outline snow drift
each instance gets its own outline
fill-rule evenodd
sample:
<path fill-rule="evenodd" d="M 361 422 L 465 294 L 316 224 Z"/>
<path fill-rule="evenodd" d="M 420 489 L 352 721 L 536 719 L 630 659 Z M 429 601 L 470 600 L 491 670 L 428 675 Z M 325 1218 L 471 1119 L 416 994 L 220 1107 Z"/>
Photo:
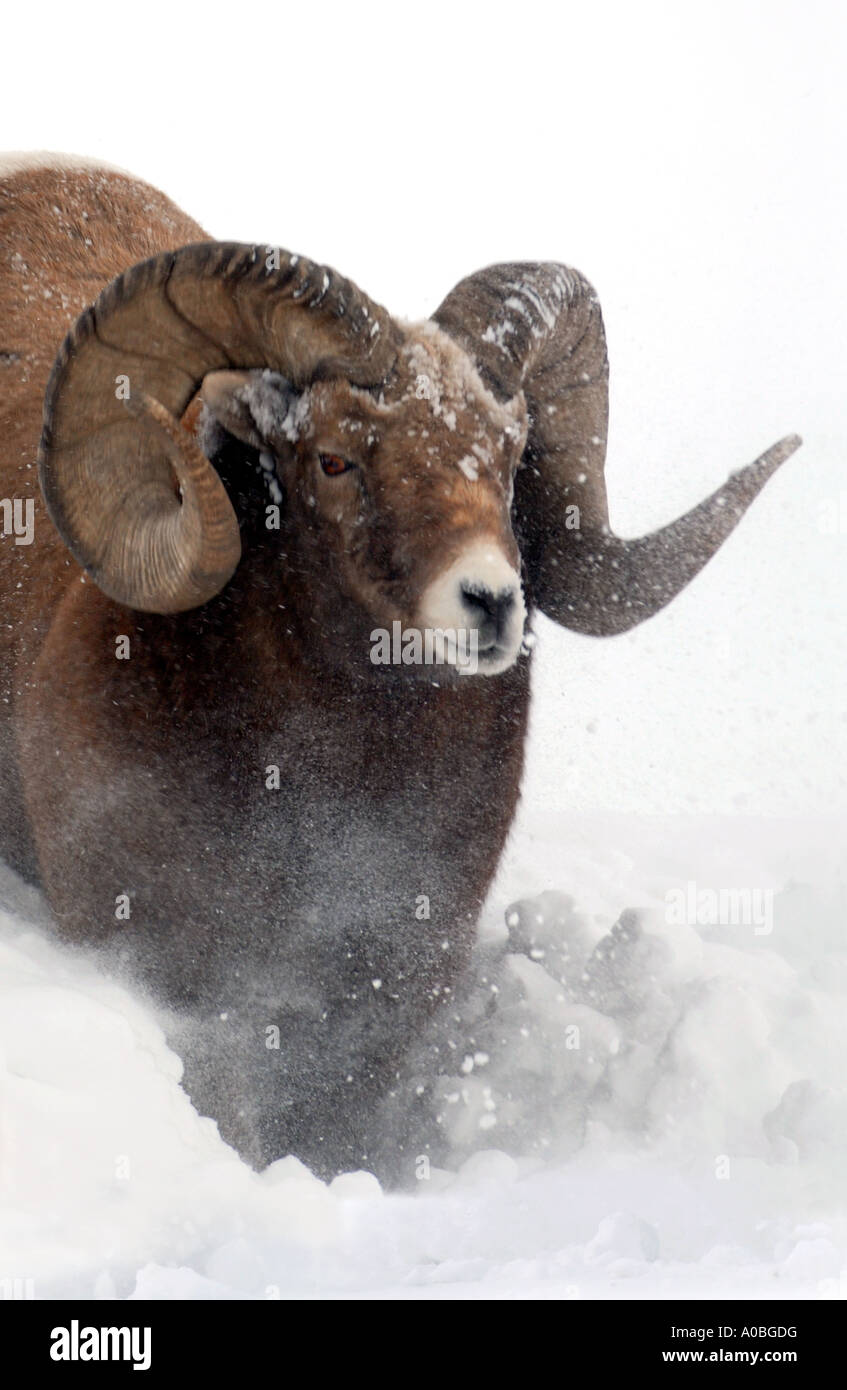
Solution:
<path fill-rule="evenodd" d="M 525 815 L 495 897 L 528 873 L 515 859 L 527 855 L 541 878 L 547 854 L 556 855 L 558 882 L 581 886 L 582 902 L 558 889 L 516 898 L 505 916 L 493 901 L 483 923 L 475 988 L 444 1015 L 416 1056 L 384 1117 L 394 1144 L 401 1133 L 407 1167 L 401 1189 L 388 1193 L 365 1171 L 323 1185 L 291 1156 L 257 1176 L 222 1143 L 212 1121 L 198 1116 L 179 1086 L 180 1068 L 152 1009 L 46 938 L 36 899 L 7 882 L 0 945 L 0 1274 L 40 1297 L 617 1297 L 675 1294 L 836 1297 L 842 1290 L 846 1228 L 840 1198 L 847 1151 L 847 1098 L 840 1061 L 847 1039 L 844 879 L 820 882 L 827 854 L 819 828 L 811 835 L 788 823 L 691 818 L 690 823 L 539 815 Z M 754 925 L 680 925 L 669 922 L 668 895 L 679 882 L 728 882 L 733 861 L 757 866 L 761 883 L 773 890 L 773 930 L 756 936 Z M 632 899 L 632 877 L 650 885 L 617 921 L 606 904 Z"/>

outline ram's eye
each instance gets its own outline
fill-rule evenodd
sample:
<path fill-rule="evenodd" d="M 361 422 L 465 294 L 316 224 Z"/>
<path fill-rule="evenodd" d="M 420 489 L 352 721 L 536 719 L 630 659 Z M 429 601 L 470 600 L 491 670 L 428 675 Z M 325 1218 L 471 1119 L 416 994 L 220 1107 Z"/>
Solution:
<path fill-rule="evenodd" d="M 337 476 L 348 471 L 354 467 L 352 463 L 340 456 L 335 454 L 325 454 L 323 453 L 319 455 L 322 468 L 324 472 L 327 476 Z"/>

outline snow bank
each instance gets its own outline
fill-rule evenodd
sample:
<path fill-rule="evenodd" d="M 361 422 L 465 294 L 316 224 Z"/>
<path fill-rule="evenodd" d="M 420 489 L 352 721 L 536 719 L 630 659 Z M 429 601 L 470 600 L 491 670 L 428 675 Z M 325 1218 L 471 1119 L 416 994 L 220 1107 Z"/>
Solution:
<path fill-rule="evenodd" d="M 394 1138 L 403 1131 L 407 1164 L 402 1190 L 385 1194 L 371 1174 L 348 1174 L 325 1186 L 289 1157 L 257 1176 L 223 1144 L 212 1121 L 198 1116 L 179 1086 L 180 1062 L 166 1044 L 155 1012 L 77 957 L 51 943 L 37 920 L 38 900 L 15 901 L 0 925 L 0 1277 L 30 1280 L 36 1297 L 455 1297 L 834 1296 L 842 1289 L 847 1231 L 840 1195 L 847 1151 L 847 1099 L 841 1067 L 847 1035 L 844 879 L 820 882 L 827 847 L 820 829 L 740 820 L 646 825 L 643 819 L 596 822 L 539 813 L 526 814 L 483 924 L 478 974 L 486 977 L 428 1039 L 385 1118 Z M 756 866 L 764 883 L 782 858 L 782 885 L 775 884 L 772 932 L 756 936 L 753 926 L 673 925 L 665 895 L 678 881 L 730 882 L 733 861 Z M 558 882 L 584 891 L 583 905 L 559 889 L 518 897 L 502 920 L 506 889 L 544 871 L 545 846 L 556 849 Z M 608 900 L 636 904 L 617 924 Z M 803 869 L 820 880 L 812 887 L 795 876 Z M 641 901 L 628 894 L 634 877 L 642 884 Z"/>

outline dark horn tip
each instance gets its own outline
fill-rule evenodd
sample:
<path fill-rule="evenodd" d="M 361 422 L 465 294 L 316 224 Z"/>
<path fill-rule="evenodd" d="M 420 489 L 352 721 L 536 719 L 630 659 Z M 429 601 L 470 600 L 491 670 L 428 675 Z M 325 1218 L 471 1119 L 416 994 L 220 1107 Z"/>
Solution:
<path fill-rule="evenodd" d="M 802 444 L 802 438 L 797 434 L 790 434 L 779 441 L 763 454 L 757 462 L 760 466 L 775 467 L 787 460 Z"/>
<path fill-rule="evenodd" d="M 764 473 L 769 476 L 793 454 L 800 448 L 803 442 L 801 437 L 797 434 L 792 434 L 783 438 L 764 452 L 753 462 L 738 469 L 733 470 L 730 474 L 730 481 L 736 479 L 757 477 Z"/>

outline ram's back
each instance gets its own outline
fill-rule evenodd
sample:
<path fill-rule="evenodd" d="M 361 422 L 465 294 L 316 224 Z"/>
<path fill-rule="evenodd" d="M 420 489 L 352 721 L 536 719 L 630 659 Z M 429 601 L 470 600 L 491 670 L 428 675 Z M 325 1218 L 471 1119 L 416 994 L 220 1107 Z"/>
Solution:
<path fill-rule="evenodd" d="M 0 788 L 0 853 L 31 878 L 34 874 L 22 824 L 25 815 L 19 796 L 12 722 L 16 704 L 63 594 L 80 573 L 49 519 L 38 487 L 37 462 L 44 392 L 57 351 L 70 326 L 110 280 L 137 261 L 206 237 L 201 228 L 155 189 L 118 171 L 61 156 L 0 156 L 0 504 L 18 502 L 21 519 L 32 503 L 33 540 L 5 533 L 9 508 L 0 506 Z"/>

